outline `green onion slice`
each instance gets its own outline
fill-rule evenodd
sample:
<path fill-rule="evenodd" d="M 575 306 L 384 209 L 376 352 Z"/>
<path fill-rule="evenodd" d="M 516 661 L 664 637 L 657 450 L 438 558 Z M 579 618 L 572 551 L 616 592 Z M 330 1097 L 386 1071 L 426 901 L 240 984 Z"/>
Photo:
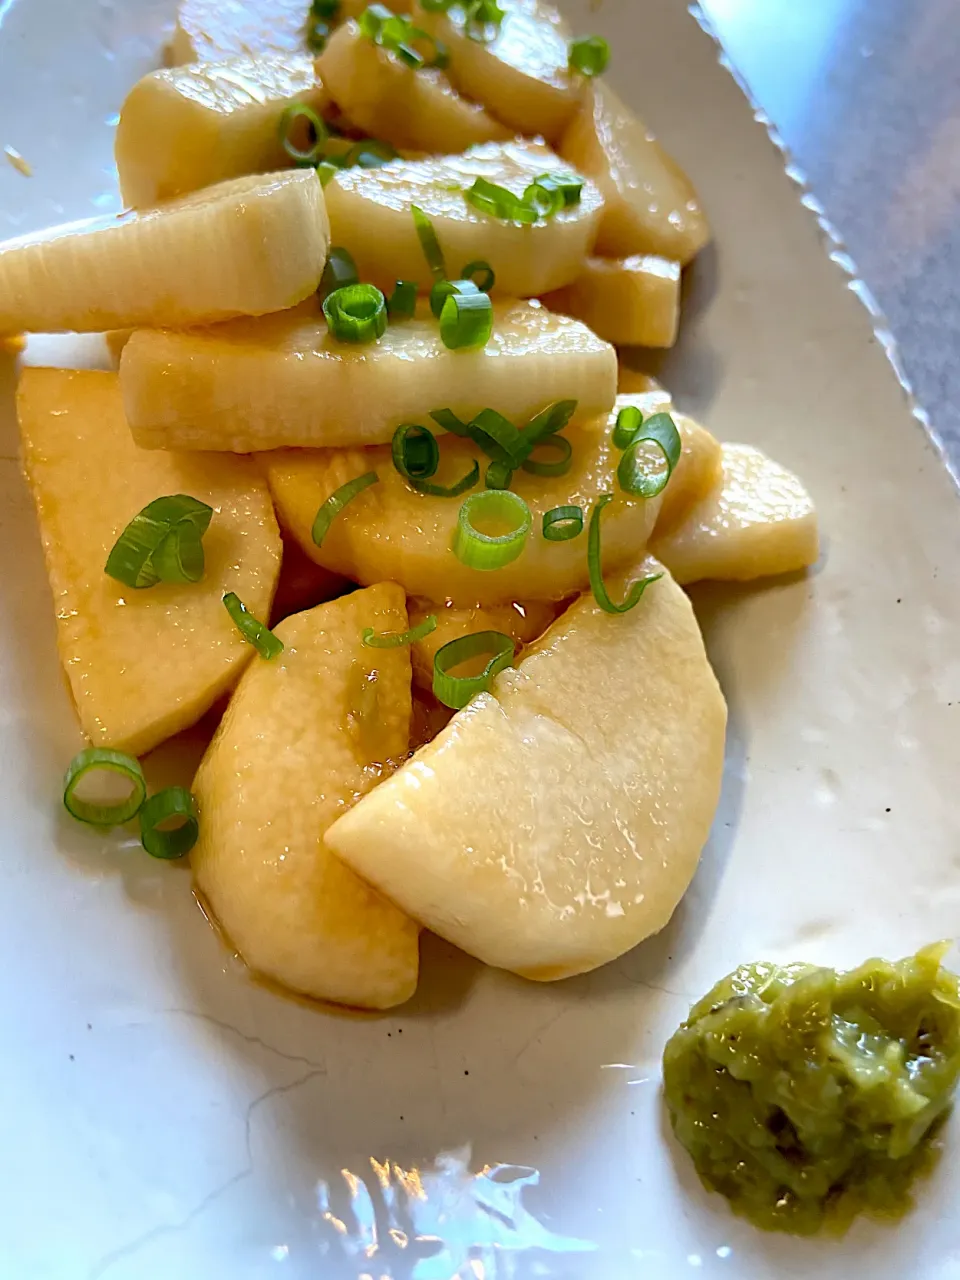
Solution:
<path fill-rule="evenodd" d="M 496 631 L 485 631 L 457 638 L 439 648 L 434 658 L 433 692 L 443 704 L 455 710 L 463 708 L 478 694 L 487 690 L 494 677 L 514 662 L 515 644 L 511 637 Z M 482 672 L 476 675 L 459 677 L 450 674 L 451 670 L 465 662 L 487 655 L 491 655 Z"/>
<path fill-rule="evenodd" d="M 594 77 L 604 72 L 610 60 L 610 49 L 606 40 L 598 36 L 590 36 L 577 39 L 571 42 L 568 53 L 570 68 L 583 76 Z"/>
<path fill-rule="evenodd" d="M 478 286 L 471 280 L 464 279 L 453 281 L 444 279 L 436 281 L 431 290 L 429 301 L 432 314 L 440 320 L 447 298 L 454 294 L 459 294 L 463 296 L 481 294 Z"/>
<path fill-rule="evenodd" d="M 348 482 L 338 488 L 320 506 L 312 527 L 312 539 L 316 546 L 321 545 L 333 521 L 345 506 L 371 485 L 378 483 L 379 478 L 376 472 L 371 471 Z"/>
<path fill-rule="evenodd" d="M 578 536 L 582 533 L 584 525 L 583 509 L 576 505 L 563 505 L 552 509 L 544 514 L 542 521 L 542 533 L 545 540 L 558 542 L 570 540 Z"/>
<path fill-rule="evenodd" d="M 329 158 L 319 163 L 316 170 L 322 187 L 326 187 L 342 168 L 344 166 L 333 163 Z"/>
<path fill-rule="evenodd" d="M 459 292 L 447 296 L 440 317 L 440 335 L 445 348 L 452 350 L 464 350 L 484 347 L 492 336 L 494 314 L 491 300 L 487 294 L 478 292 L 473 294 Z"/>
<path fill-rule="evenodd" d="M 572 447 L 568 439 L 562 436 L 548 435 L 538 441 L 534 448 L 555 451 L 559 456 L 552 461 L 527 457 L 522 464 L 523 469 L 529 473 L 544 477 L 555 477 L 564 475 L 570 470 L 572 457 Z"/>
<path fill-rule="evenodd" d="M 495 571 L 516 560 L 523 552 L 532 524 L 532 516 L 525 501 L 511 490 L 487 489 L 467 498 L 461 506 L 454 538 L 454 552 L 464 565 L 482 571 Z M 477 527 L 477 522 L 482 521 L 508 525 L 504 534 L 487 534 Z"/>
<path fill-rule="evenodd" d="M 211 506 L 187 495 L 179 494 L 156 499 L 141 510 L 120 534 L 106 561 L 105 573 L 129 587 L 139 589 L 151 587 L 162 581 L 198 581 L 203 572 L 204 564 L 201 538 L 209 526 L 213 513 Z"/>
<path fill-rule="evenodd" d="M 617 448 L 623 450 L 629 447 L 633 442 L 643 422 L 642 412 L 635 406 L 627 406 L 618 413 L 612 436 L 613 445 Z"/>
<path fill-rule="evenodd" d="M 418 291 L 417 283 L 410 281 L 397 281 L 393 292 L 387 302 L 388 317 L 392 321 L 398 321 L 412 318 L 415 313 Z"/>
<path fill-rule="evenodd" d="M 321 300 L 338 289 L 359 283 L 359 274 L 354 260 L 349 251 L 341 247 L 332 247 L 329 252 L 318 291 Z"/>
<path fill-rule="evenodd" d="M 415 490 L 426 495 L 447 498 L 459 496 L 471 489 L 477 484 L 480 474 L 479 464 L 475 459 L 468 473 L 460 480 L 449 486 L 443 486 L 432 481 L 411 479 L 409 483 Z"/>
<path fill-rule="evenodd" d="M 235 593 L 230 592 L 223 595 L 223 603 L 228 613 L 245 640 L 256 648 L 261 657 L 267 660 L 275 659 L 284 649 L 283 643 L 268 627 L 249 612 L 244 604 Z"/>
<path fill-rule="evenodd" d="M 550 190 L 559 191 L 563 198 L 563 207 L 571 207 L 580 203 L 584 181 L 576 175 L 558 171 L 538 175 L 533 185 Z"/>
<path fill-rule="evenodd" d="M 319 163 L 323 158 L 324 149 L 329 136 L 329 131 L 319 115 L 306 103 L 294 103 L 287 106 L 281 115 L 279 125 L 279 134 L 284 151 L 296 162 L 314 165 Z M 296 134 L 304 131 L 304 124 L 307 131 L 312 133 L 312 141 L 308 147 L 298 146 L 294 139 Z"/>
<path fill-rule="evenodd" d="M 625 492 L 645 498 L 652 498 L 661 493 L 666 486 L 680 458 L 682 451 L 682 441 L 671 415 L 664 413 L 657 413 L 648 418 L 636 432 L 621 459 L 618 468 L 618 482 Z M 662 453 L 666 466 L 654 473 L 650 469 L 650 459 L 645 447 L 648 443 L 654 445 Z"/>
<path fill-rule="evenodd" d="M 345 167 L 351 167 L 355 166 L 366 169 L 381 167 L 399 158 L 399 153 L 388 143 L 382 140 L 370 137 L 361 140 L 350 147 L 343 157 Z"/>
<path fill-rule="evenodd" d="M 564 209 L 565 205 L 563 193 L 556 187 L 545 182 L 535 181 L 526 188 L 522 197 L 524 203 L 536 210 L 540 218 L 549 219 Z"/>
<path fill-rule="evenodd" d="M 519 442 L 516 453 L 518 460 L 522 461 L 528 457 L 536 447 L 548 437 L 556 434 L 566 427 L 577 407 L 578 400 L 563 400 L 548 406 L 534 417 L 519 433 Z"/>
<path fill-rule="evenodd" d="M 474 260 L 464 266 L 460 274 L 462 280 L 470 280 L 482 293 L 490 293 L 495 285 L 495 273 L 489 262 L 485 260 Z M 480 281 L 473 278 L 477 276 L 481 276 Z"/>
<path fill-rule="evenodd" d="M 323 303 L 323 310 L 330 332 L 338 341 L 356 344 L 365 344 L 378 340 L 387 328 L 387 311 L 385 298 L 381 291 L 371 284 L 354 284 L 337 289 L 326 297 Z"/>
<path fill-rule="evenodd" d="M 187 854 L 195 845 L 199 834 L 199 824 L 195 802 L 189 790 L 180 786 L 173 786 L 160 791 L 145 802 L 140 810 L 141 841 L 145 850 L 153 857 L 168 860 L 180 858 Z M 181 822 L 176 828 L 161 829 L 161 824 L 177 819 Z"/>
<path fill-rule="evenodd" d="M 470 439 L 471 433 L 470 425 L 463 422 L 448 408 L 430 411 L 430 416 L 445 432 Z"/>
<path fill-rule="evenodd" d="M 418 237 L 427 263 L 435 280 L 442 280 L 446 278 L 446 267 L 442 250 L 431 220 L 417 205 L 411 205 L 411 211 Z"/>
<path fill-rule="evenodd" d="M 436 615 L 429 615 L 421 623 L 405 632 L 401 633 L 376 633 L 373 628 L 365 628 L 362 634 L 362 643 L 368 647 L 384 649 L 396 648 L 413 644 L 423 639 L 437 629 L 438 620 Z"/>
<path fill-rule="evenodd" d="M 140 810 L 146 796 L 146 782 L 138 760 L 127 754 L 107 748 L 91 747 L 80 751 L 70 763 L 64 778 L 63 803 L 68 812 L 76 819 L 87 824 L 104 827 L 120 825 L 132 819 Z M 106 771 L 120 776 L 130 783 L 130 794 L 122 800 L 112 804 L 102 804 L 82 799 L 75 793 L 81 781 L 95 771 Z"/>
<path fill-rule="evenodd" d="M 482 43 L 487 43 L 497 35 L 506 11 L 498 6 L 495 0 L 466 0 L 463 5 L 465 20 L 465 31 L 469 38 Z"/>
<path fill-rule="evenodd" d="M 308 23 L 305 41 L 310 52 L 319 54 L 323 52 L 330 34 L 330 23 L 321 19 Z"/>
<path fill-rule="evenodd" d="M 341 0 L 312 0 L 310 8 L 310 12 L 313 17 L 320 19 L 329 19 L 336 18 L 339 14 L 341 6 Z"/>
<path fill-rule="evenodd" d="M 507 188 L 479 176 L 470 188 L 464 191 L 464 198 L 469 205 L 479 212 L 492 216 L 504 221 L 512 221 L 527 224 L 535 223 L 538 219 L 538 212 L 525 201 Z"/>
<path fill-rule="evenodd" d="M 485 475 L 485 485 L 486 489 L 502 490 L 509 489 L 513 476 L 514 469 L 511 463 L 503 461 L 493 461 L 488 466 Z"/>
<path fill-rule="evenodd" d="M 409 16 L 393 13 L 380 4 L 372 4 L 360 15 L 359 24 L 362 34 L 379 46 L 396 56 L 412 69 L 418 70 L 424 67 L 445 67 L 449 62 L 449 53 L 444 45 L 427 32 L 415 26 Z M 422 54 L 417 47 L 418 42 L 428 50 Z"/>
<path fill-rule="evenodd" d="M 427 428 L 415 423 L 405 423 L 398 427 L 393 436 L 391 446 L 393 462 L 397 471 L 408 481 L 425 480 L 435 475 L 439 466 L 440 456 L 439 446 L 433 433 Z"/>
<path fill-rule="evenodd" d="M 639 602 L 646 588 L 664 575 L 658 573 L 632 583 L 624 600 L 619 604 L 613 601 L 604 583 L 601 554 L 601 532 L 600 525 L 602 512 L 613 498 L 614 494 L 604 494 L 597 502 L 591 515 L 588 537 L 588 568 L 590 585 L 595 599 L 601 609 L 610 614 L 625 614 L 634 608 Z"/>
<path fill-rule="evenodd" d="M 514 468 L 522 449 L 522 436 L 515 426 L 503 415 L 490 407 L 479 412 L 466 429 L 466 434 L 495 461 L 508 463 Z"/>

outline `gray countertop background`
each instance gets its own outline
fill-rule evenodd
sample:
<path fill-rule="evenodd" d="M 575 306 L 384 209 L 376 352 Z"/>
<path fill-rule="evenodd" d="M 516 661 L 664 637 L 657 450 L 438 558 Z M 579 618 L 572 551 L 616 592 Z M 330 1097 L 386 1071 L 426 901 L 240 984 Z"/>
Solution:
<path fill-rule="evenodd" d="M 948 453 L 955 471 L 960 470 L 960 142 L 960 8 L 955 0 L 701 0 L 702 7 L 759 107 L 768 116 L 889 321 L 908 380 Z"/>

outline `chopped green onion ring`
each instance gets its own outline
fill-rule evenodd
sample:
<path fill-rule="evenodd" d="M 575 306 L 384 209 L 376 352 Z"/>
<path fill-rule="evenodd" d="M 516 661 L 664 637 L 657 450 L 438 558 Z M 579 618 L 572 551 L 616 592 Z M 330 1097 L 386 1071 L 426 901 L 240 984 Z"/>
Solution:
<path fill-rule="evenodd" d="M 565 474 L 571 469 L 572 447 L 567 437 L 555 435 L 547 435 L 536 443 L 534 449 L 547 449 L 556 451 L 560 456 L 553 461 L 539 460 L 529 456 L 522 463 L 523 471 L 543 477 L 557 477 Z"/>
<path fill-rule="evenodd" d="M 492 302 L 487 294 L 478 292 L 473 294 L 459 292 L 447 296 L 440 317 L 440 333 L 443 344 L 448 350 L 464 350 L 484 347 L 492 336 L 494 316 Z"/>
<path fill-rule="evenodd" d="M 320 506 L 312 527 L 312 539 L 315 545 L 320 547 L 333 521 L 346 505 L 354 499 L 368 487 L 379 482 L 377 472 L 371 471 L 348 482 L 338 488 Z"/>
<path fill-rule="evenodd" d="M 486 572 L 497 570 L 516 560 L 523 552 L 532 524 L 532 517 L 526 502 L 518 495 L 507 489 L 486 489 L 467 498 L 461 506 L 454 538 L 454 552 L 460 561 L 471 568 Z M 476 521 L 481 518 L 488 520 L 501 520 L 509 524 L 508 532 L 498 535 L 485 534 L 476 527 Z"/>
<path fill-rule="evenodd" d="M 639 602 L 647 587 L 661 578 L 663 574 L 655 574 L 634 582 L 630 587 L 624 600 L 618 604 L 612 600 L 604 582 L 602 565 L 600 524 L 602 511 L 613 500 L 614 494 L 605 494 L 598 499 L 591 515 L 588 537 L 588 568 L 590 585 L 596 602 L 603 611 L 612 614 L 625 614 L 634 608 Z"/>
<path fill-rule="evenodd" d="M 413 281 L 397 281 L 393 292 L 387 302 L 388 317 L 392 321 L 399 321 L 413 318 L 415 314 L 418 291 L 417 283 Z"/>
<path fill-rule="evenodd" d="M 519 433 L 519 441 L 516 451 L 516 458 L 521 462 L 530 456 L 534 449 L 547 438 L 560 432 L 567 426 L 577 407 L 578 400 L 563 400 L 548 406 L 534 417 Z"/>
<path fill-rule="evenodd" d="M 564 209 L 565 203 L 563 194 L 558 187 L 538 180 L 527 187 L 524 191 L 522 198 L 524 203 L 536 210 L 540 218 L 549 219 Z"/>
<path fill-rule="evenodd" d="M 430 416 L 443 431 L 465 438 L 471 438 L 470 425 L 463 422 L 448 408 L 430 411 Z"/>
<path fill-rule="evenodd" d="M 435 318 L 440 319 L 446 300 L 453 294 L 470 295 L 481 294 L 478 286 L 471 280 L 465 279 L 453 281 L 444 279 L 436 281 L 431 290 L 429 300 L 431 311 Z"/>
<path fill-rule="evenodd" d="M 280 117 L 279 134 L 283 147 L 289 157 L 298 163 L 317 164 L 322 160 L 325 146 L 329 136 L 329 131 L 319 115 L 307 104 L 297 102 L 287 106 Z M 296 146 L 292 139 L 294 128 L 301 119 L 313 130 L 314 139 L 311 145 L 305 149 Z"/>
<path fill-rule="evenodd" d="M 497 35 L 506 12 L 493 0 L 464 0 L 464 28 L 469 39 L 486 44 Z M 493 29 L 492 34 L 488 32 L 489 27 Z"/>
<path fill-rule="evenodd" d="M 336 289 L 323 300 L 323 310 L 330 332 L 338 341 L 356 344 L 365 344 L 378 340 L 385 332 L 387 325 L 387 314 L 386 301 L 381 291 L 371 284 L 355 284 Z"/>
<path fill-rule="evenodd" d="M 328 159 L 319 163 L 316 170 L 321 183 L 321 186 L 325 188 L 329 183 L 341 170 L 343 166 L 333 163 Z"/>
<path fill-rule="evenodd" d="M 337 289 L 359 283 L 359 274 L 354 259 L 346 248 L 331 246 L 318 290 L 321 300 Z"/>
<path fill-rule="evenodd" d="M 471 187 L 464 191 L 464 199 L 473 208 L 479 212 L 495 217 L 501 220 L 529 224 L 537 222 L 539 216 L 537 210 L 507 188 L 481 177 L 477 177 Z"/>
<path fill-rule="evenodd" d="M 431 220 L 417 205 L 411 205 L 411 211 L 420 244 L 430 270 L 435 280 L 442 280 L 446 278 L 446 269 L 444 256 Z"/>
<path fill-rule="evenodd" d="M 464 266 L 460 274 L 462 280 L 470 280 L 482 293 L 490 293 L 495 285 L 495 273 L 489 262 L 485 260 L 474 260 Z M 475 280 L 474 276 L 481 276 L 482 280 Z"/>
<path fill-rule="evenodd" d="M 634 435 L 620 461 L 617 472 L 619 485 L 625 492 L 645 498 L 652 498 L 661 493 L 666 486 L 681 456 L 682 450 L 682 441 L 672 417 L 666 413 L 657 413 L 646 419 Z M 655 474 L 651 474 L 643 459 L 643 446 L 648 443 L 654 444 L 661 452 L 666 464 L 665 469 Z"/>
<path fill-rule="evenodd" d="M 367 647 L 386 649 L 396 648 L 411 645 L 425 638 L 437 629 L 438 623 L 437 616 L 432 614 L 423 619 L 421 623 L 405 632 L 401 633 L 376 633 L 373 628 L 365 628 L 362 634 L 362 643 Z"/>
<path fill-rule="evenodd" d="M 344 156 L 344 167 L 358 167 L 366 169 L 381 167 L 399 158 L 399 154 L 389 143 L 373 137 L 363 139 L 351 146 Z"/>
<path fill-rule="evenodd" d="M 640 409 L 632 405 L 626 407 L 619 411 L 612 435 L 612 440 L 615 447 L 621 450 L 628 448 L 632 443 L 643 422 L 643 416 Z"/>
<path fill-rule="evenodd" d="M 473 488 L 479 479 L 480 473 L 479 463 L 475 459 L 468 473 L 460 480 L 449 486 L 444 486 L 428 480 L 420 480 L 413 479 L 408 482 L 414 490 L 426 495 L 445 498 L 457 497 Z"/>
<path fill-rule="evenodd" d="M 107 575 L 134 589 L 150 588 L 160 581 L 198 581 L 202 576 L 204 565 L 201 539 L 209 526 L 213 513 L 210 506 L 188 495 L 178 494 L 155 499 L 140 511 L 123 530 L 110 552 L 105 565 Z"/>
<path fill-rule="evenodd" d="M 359 24 L 362 34 L 415 70 L 427 67 L 444 68 L 449 62 L 449 54 L 445 45 L 427 32 L 415 26 L 408 15 L 393 13 L 380 4 L 369 5 L 360 17 Z M 428 51 L 425 56 L 416 48 L 414 42 L 428 45 Z"/>
<path fill-rule="evenodd" d="M 185 856 L 196 844 L 199 833 L 199 825 L 195 801 L 189 790 L 180 786 L 171 786 L 157 793 L 146 801 L 140 810 L 141 841 L 145 850 L 153 857 L 166 860 L 173 860 Z M 178 827 L 171 829 L 160 829 L 162 823 L 178 817 L 183 820 Z"/>
<path fill-rule="evenodd" d="M 467 435 L 495 461 L 508 463 L 515 468 L 521 450 L 522 440 L 521 434 L 507 418 L 494 409 L 488 408 L 480 411 L 466 428 Z"/>
<path fill-rule="evenodd" d="M 583 179 L 575 175 L 561 171 L 555 171 L 538 175 L 533 185 L 551 190 L 559 191 L 563 198 L 563 207 L 571 207 L 580 203 L 584 183 Z"/>
<path fill-rule="evenodd" d="M 557 542 L 570 540 L 582 534 L 584 524 L 584 517 L 582 508 L 576 505 L 562 505 L 547 511 L 542 518 L 542 533 L 545 540 Z"/>
<path fill-rule="evenodd" d="M 269 660 L 276 658 L 285 649 L 281 640 L 263 623 L 247 610 L 246 606 L 234 592 L 228 592 L 222 597 L 224 606 L 243 638 L 254 647 L 262 658 Z"/>
<path fill-rule="evenodd" d="M 440 647 L 434 656 L 433 693 L 443 704 L 455 710 L 463 708 L 478 694 L 487 690 L 494 677 L 514 662 L 515 644 L 512 638 L 502 633 L 490 630 L 460 637 Z M 490 658 L 482 672 L 475 676 L 458 677 L 448 674 L 455 666 L 489 653 Z"/>
<path fill-rule="evenodd" d="M 509 489 L 513 477 L 514 469 L 510 462 L 502 461 L 493 461 L 488 465 L 485 475 L 485 485 L 486 489 L 500 490 Z"/>
<path fill-rule="evenodd" d="M 601 74 L 607 69 L 610 58 L 610 49 L 606 40 L 598 36 L 590 36 L 576 39 L 570 43 L 568 54 L 570 68 L 582 75 L 592 78 Z"/>
<path fill-rule="evenodd" d="M 440 452 L 435 436 L 428 428 L 416 423 L 405 423 L 398 427 L 393 436 L 391 445 L 392 457 L 396 470 L 408 481 L 425 480 L 435 475 L 439 466 Z"/>
<path fill-rule="evenodd" d="M 132 756 L 109 748 L 89 747 L 78 753 L 69 765 L 64 778 L 63 803 L 68 812 L 76 819 L 87 824 L 103 827 L 117 826 L 131 820 L 140 810 L 146 797 L 146 783 L 139 761 Z M 104 770 L 121 776 L 130 782 L 131 789 L 127 798 L 112 804 L 99 804 L 81 799 L 76 793 L 77 786 L 90 772 Z"/>

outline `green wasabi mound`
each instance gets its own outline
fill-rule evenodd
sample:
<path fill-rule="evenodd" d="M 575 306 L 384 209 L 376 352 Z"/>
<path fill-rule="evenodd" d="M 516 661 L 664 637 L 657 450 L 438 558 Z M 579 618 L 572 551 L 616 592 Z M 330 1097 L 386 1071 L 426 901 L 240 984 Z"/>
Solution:
<path fill-rule="evenodd" d="M 810 1234 L 827 1224 L 842 1227 L 858 1211 L 893 1215 L 908 1205 L 910 1180 L 928 1162 L 930 1129 L 946 1110 L 960 1074 L 960 980 L 940 964 L 949 944 L 937 944 L 897 963 L 874 959 L 847 973 L 801 964 L 781 966 L 764 963 L 742 966 L 718 983 L 694 1008 L 666 1045 L 663 1061 L 665 1097 L 676 1137 L 688 1151 L 704 1184 L 726 1196 L 735 1210 L 763 1228 Z"/>

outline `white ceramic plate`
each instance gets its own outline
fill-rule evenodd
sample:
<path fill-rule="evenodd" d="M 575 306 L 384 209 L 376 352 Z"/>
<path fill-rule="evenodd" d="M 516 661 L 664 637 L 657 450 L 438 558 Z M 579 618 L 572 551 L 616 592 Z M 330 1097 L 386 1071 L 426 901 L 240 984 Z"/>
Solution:
<path fill-rule="evenodd" d="M 668 386 L 722 438 L 759 443 L 808 481 L 822 511 L 826 556 L 811 576 L 747 589 L 701 589 L 697 604 L 731 711 L 725 793 L 698 878 L 668 930 L 606 970 L 552 988 L 521 983 L 427 940 L 419 995 L 397 1015 L 353 1018 L 302 1006 L 249 982 L 205 923 L 191 898 L 188 874 L 70 824 L 59 807 L 60 775 L 79 738 L 57 668 L 51 608 L 31 506 L 17 469 L 11 361 L 3 367 L 0 481 L 0 876 L 0 1098 L 0 1274 L 7 1280 L 235 1280 L 382 1277 L 434 1280 L 542 1277 L 669 1280 L 688 1275 L 942 1280 L 960 1275 L 958 1122 L 947 1127 L 945 1158 L 910 1216 L 894 1229 L 859 1223 L 843 1242 L 797 1241 L 755 1233 L 704 1191 L 668 1134 L 659 1099 L 659 1053 L 690 1001 L 738 962 L 764 957 L 848 965 L 874 952 L 896 957 L 955 931 L 960 897 L 957 781 L 960 776 L 960 506 L 948 475 L 909 407 L 851 282 L 829 258 L 816 224 L 711 42 L 677 0 L 569 4 L 580 30 L 600 30 L 615 48 L 613 80 L 696 177 L 718 239 L 696 267 L 680 345 L 661 366 Z M 4 234 L 92 212 L 113 199 L 111 118 L 131 82 L 155 61 L 174 0 L 1 0 L 0 137 L 35 165 L 30 181 L 0 162 L 0 221 Z M 30 360 L 89 359 L 91 346 L 34 343 Z"/>

